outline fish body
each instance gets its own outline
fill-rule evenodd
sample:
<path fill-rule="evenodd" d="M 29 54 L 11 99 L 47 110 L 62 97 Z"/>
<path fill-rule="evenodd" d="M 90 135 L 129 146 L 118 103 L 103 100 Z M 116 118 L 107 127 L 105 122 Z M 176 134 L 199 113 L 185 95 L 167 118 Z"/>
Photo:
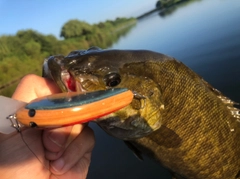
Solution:
<path fill-rule="evenodd" d="M 175 59 L 155 52 L 140 50 L 103 50 L 95 47 L 88 50 L 73 51 L 67 56 L 51 56 L 45 63 L 43 73 L 46 77 L 53 78 L 63 91 L 69 90 L 78 91 L 93 91 L 111 88 L 127 88 L 133 91 L 135 96 L 131 104 L 124 108 L 116 112 L 96 120 L 96 121 L 108 134 L 128 142 L 139 151 L 159 161 L 163 166 L 168 168 L 180 178 L 191 179 L 236 179 L 240 177 L 240 129 L 239 110 L 234 107 L 235 103 L 223 95 L 190 69 L 182 63 Z"/>

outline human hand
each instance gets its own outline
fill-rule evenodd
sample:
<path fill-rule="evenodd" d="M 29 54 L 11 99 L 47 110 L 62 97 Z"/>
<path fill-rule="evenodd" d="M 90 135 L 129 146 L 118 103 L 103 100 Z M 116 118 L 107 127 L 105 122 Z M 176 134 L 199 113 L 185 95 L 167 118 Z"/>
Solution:
<path fill-rule="evenodd" d="M 35 178 L 35 179 L 39 178 L 43 179 L 48 178 L 54 179 L 69 178 L 86 178 L 91 157 L 91 153 L 95 142 L 94 136 L 92 131 L 87 125 L 76 124 L 76 125 L 52 129 L 41 130 L 28 128 L 28 129 L 22 131 L 23 138 L 26 144 L 22 141 L 20 133 L 16 133 L 8 135 L 0 135 L 0 174 L 1 178 Z M 28 102 L 38 97 L 60 92 L 53 82 L 35 75 L 28 75 L 22 79 L 12 97 L 12 98 L 23 101 Z"/>

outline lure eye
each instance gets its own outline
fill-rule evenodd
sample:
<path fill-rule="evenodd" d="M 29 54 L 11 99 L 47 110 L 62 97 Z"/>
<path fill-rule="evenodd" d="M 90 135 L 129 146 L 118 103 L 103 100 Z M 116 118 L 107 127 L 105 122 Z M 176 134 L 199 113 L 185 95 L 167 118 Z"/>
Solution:
<path fill-rule="evenodd" d="M 121 79 L 121 78 L 119 74 L 117 73 L 111 73 L 107 75 L 106 75 L 104 79 L 104 80 L 106 84 L 106 86 L 110 87 L 114 87 L 118 85 L 119 83 L 120 85 Z"/>

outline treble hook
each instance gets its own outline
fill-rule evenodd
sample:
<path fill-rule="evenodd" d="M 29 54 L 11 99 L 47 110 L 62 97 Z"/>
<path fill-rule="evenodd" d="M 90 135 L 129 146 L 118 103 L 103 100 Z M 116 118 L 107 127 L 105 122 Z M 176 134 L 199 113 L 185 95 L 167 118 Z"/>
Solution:
<path fill-rule="evenodd" d="M 145 107 L 146 103 L 146 97 L 143 95 L 142 95 L 135 91 L 132 91 L 134 95 L 134 98 L 140 101 L 141 105 L 142 106 L 138 109 L 143 109 Z M 142 100 L 144 100 L 143 106 L 142 104 Z"/>
<path fill-rule="evenodd" d="M 22 125 L 19 123 L 17 119 L 15 114 L 11 115 L 10 115 L 6 118 L 11 121 L 12 125 L 13 129 L 14 128 L 19 132 L 21 132 Z"/>

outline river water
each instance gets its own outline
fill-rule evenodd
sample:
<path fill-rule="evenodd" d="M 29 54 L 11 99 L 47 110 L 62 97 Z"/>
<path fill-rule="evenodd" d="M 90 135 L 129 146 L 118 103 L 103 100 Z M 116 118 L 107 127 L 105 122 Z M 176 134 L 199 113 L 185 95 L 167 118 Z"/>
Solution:
<path fill-rule="evenodd" d="M 110 48 L 117 49 L 145 49 L 159 52 L 176 58 L 184 63 L 200 75 L 207 81 L 226 95 L 235 101 L 240 102 L 240 69 L 240 0 L 195 0 L 197 1 L 186 2 L 162 12 L 155 12 L 139 20 L 137 24 L 127 35 L 123 37 L 115 44 Z M 139 161 L 125 145 L 122 141 L 109 136 L 104 132 L 95 124 L 89 124 L 94 130 L 96 138 L 96 145 L 93 154 L 88 179 L 103 178 L 125 179 L 136 178 L 140 179 L 151 178 L 170 179 L 170 173 L 165 169 L 146 157 L 144 157 L 144 161 Z"/>

